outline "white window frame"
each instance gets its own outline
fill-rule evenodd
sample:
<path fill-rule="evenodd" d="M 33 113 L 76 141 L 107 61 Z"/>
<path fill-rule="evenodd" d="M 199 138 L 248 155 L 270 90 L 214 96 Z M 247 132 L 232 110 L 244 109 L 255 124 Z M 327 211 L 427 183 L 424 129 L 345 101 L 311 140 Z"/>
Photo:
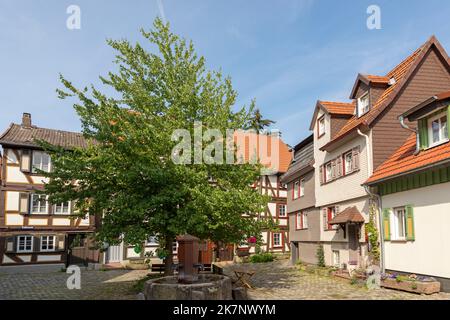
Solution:
<path fill-rule="evenodd" d="M 293 198 L 294 200 L 299 198 L 300 183 L 301 182 L 297 180 L 297 181 L 294 182 L 293 187 Z"/>
<path fill-rule="evenodd" d="M 32 193 L 31 196 L 30 213 L 33 214 L 49 214 L 48 196 L 46 195 L 39 194 L 35 193 Z M 45 212 L 38 211 L 34 211 L 34 205 L 33 207 L 34 198 L 35 196 L 40 197 L 45 197 Z"/>
<path fill-rule="evenodd" d="M 340 265 L 340 251 L 338 250 L 332 250 L 332 257 L 333 265 L 334 267 L 338 267 L 339 269 Z"/>
<path fill-rule="evenodd" d="M 278 209 L 278 216 L 283 218 L 287 217 L 286 209 L 286 205 L 284 204 L 279 204 Z M 284 208 L 283 210 L 281 209 Z M 283 211 L 283 215 L 282 213 Z"/>
<path fill-rule="evenodd" d="M 349 151 L 343 155 L 343 167 L 344 175 L 350 174 L 353 170 L 353 151 Z M 350 159 L 349 168 L 346 166 L 348 165 L 347 158 L 348 155 L 350 155 Z"/>
<path fill-rule="evenodd" d="M 40 251 L 43 252 L 51 252 L 56 251 L 56 236 L 52 235 L 44 235 L 40 237 Z M 48 248 L 50 243 L 50 238 L 54 239 L 53 240 L 53 248 L 50 249 Z M 46 249 L 43 248 L 44 241 L 45 243 L 47 247 Z M 44 239 L 44 238 L 46 238 L 45 242 Z"/>
<path fill-rule="evenodd" d="M 300 197 L 304 197 L 305 193 L 305 179 L 301 179 L 300 181 L 299 188 L 299 195 Z"/>
<path fill-rule="evenodd" d="M 323 136 L 326 132 L 326 126 L 325 117 L 323 114 L 318 120 L 318 137 L 319 137 Z"/>
<path fill-rule="evenodd" d="M 34 241 L 34 237 L 31 235 L 20 235 L 18 236 L 17 237 L 17 252 L 23 253 L 28 252 L 33 252 Z M 24 248 L 22 251 L 20 248 L 20 239 L 23 238 L 24 238 Z M 29 238 L 31 239 L 30 250 L 26 249 L 27 245 L 27 238 Z"/>
<path fill-rule="evenodd" d="M 50 172 L 51 170 L 51 160 L 50 155 L 42 151 L 34 150 L 33 149 L 32 156 L 32 173 L 37 173 L 35 169 L 36 167 L 34 162 L 36 158 L 37 155 L 40 155 L 40 158 L 41 160 L 38 167 L 37 168 L 46 172 Z M 48 158 L 48 166 L 47 170 L 43 170 L 43 160 L 42 162 L 43 156 L 47 156 Z"/>
<path fill-rule="evenodd" d="M 448 134 L 449 126 L 448 122 L 449 120 L 445 111 L 434 116 L 429 118 L 427 124 L 428 133 L 429 147 L 433 147 L 447 142 L 449 141 Z M 433 142 L 433 132 L 432 123 L 437 120 L 438 120 L 439 126 L 439 139 L 437 142 Z M 447 129 L 447 133 L 446 135 L 441 124 L 441 119 L 445 117 L 446 119 Z"/>
<path fill-rule="evenodd" d="M 159 244 L 157 240 L 156 241 L 157 237 L 155 236 L 150 236 L 146 239 L 145 244 L 147 246 L 158 246 Z"/>
<path fill-rule="evenodd" d="M 303 229 L 302 221 L 301 218 L 302 220 L 301 214 L 302 216 L 302 212 L 301 211 L 296 213 L 296 230 L 300 230 Z"/>
<path fill-rule="evenodd" d="M 358 117 L 360 117 L 367 113 L 370 109 L 369 103 L 370 104 L 369 98 L 369 94 L 370 93 L 366 92 L 359 98 L 358 99 L 357 106 L 358 104 Z M 363 101 L 367 101 L 367 103 L 363 104 Z"/>
<path fill-rule="evenodd" d="M 391 240 L 406 240 L 406 208 L 404 207 L 397 207 L 392 209 L 391 216 Z M 400 224 L 402 227 L 403 231 L 403 235 L 401 235 L 399 231 Z M 399 213 L 400 211 L 402 215 L 402 219 L 398 218 Z"/>
<path fill-rule="evenodd" d="M 329 163 L 325 164 L 325 182 L 329 182 L 332 181 L 332 164 L 331 162 L 327 162 Z M 329 171 L 328 169 L 329 167 Z"/>
<path fill-rule="evenodd" d="M 307 212 L 303 211 L 301 212 L 302 220 L 302 229 L 308 229 L 308 216 Z"/>
<path fill-rule="evenodd" d="M 70 215 L 71 213 L 71 201 L 66 201 L 66 202 L 55 204 L 54 205 L 53 209 L 54 214 L 59 215 Z M 64 203 L 67 203 L 68 205 L 68 211 L 66 212 L 60 211 L 62 212 L 58 212 L 57 209 L 59 207 L 63 208 Z"/>
<path fill-rule="evenodd" d="M 282 234 L 278 232 L 277 233 L 273 233 L 272 238 L 273 243 L 273 247 L 282 247 Z M 278 238 L 279 244 L 276 244 L 275 241 L 276 235 L 277 235 L 280 237 Z"/>

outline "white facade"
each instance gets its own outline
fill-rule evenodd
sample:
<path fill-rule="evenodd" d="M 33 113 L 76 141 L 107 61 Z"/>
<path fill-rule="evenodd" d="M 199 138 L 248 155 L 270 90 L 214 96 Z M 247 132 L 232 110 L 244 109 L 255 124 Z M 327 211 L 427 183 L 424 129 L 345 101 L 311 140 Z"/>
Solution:
<path fill-rule="evenodd" d="M 450 278 L 450 233 L 448 229 L 450 225 L 450 183 L 443 183 L 417 189 L 386 195 L 382 197 L 382 203 L 383 209 L 391 209 L 408 205 L 412 205 L 414 217 L 414 240 L 410 241 L 397 241 L 393 240 L 384 242 L 385 254 L 385 268 L 390 270 L 429 275 L 439 277 Z"/>

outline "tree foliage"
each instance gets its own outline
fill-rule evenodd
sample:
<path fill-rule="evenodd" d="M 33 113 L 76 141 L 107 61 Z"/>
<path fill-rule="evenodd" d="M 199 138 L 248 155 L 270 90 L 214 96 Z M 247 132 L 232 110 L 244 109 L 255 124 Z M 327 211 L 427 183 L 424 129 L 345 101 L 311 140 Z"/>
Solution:
<path fill-rule="evenodd" d="M 156 235 L 170 257 L 172 241 L 176 235 L 187 233 L 218 242 L 238 242 L 250 236 L 259 234 L 261 228 L 267 227 L 266 222 L 256 219 L 256 214 L 265 210 L 268 199 L 249 186 L 258 179 L 260 166 L 256 164 L 195 164 L 177 165 L 171 161 L 172 151 L 177 142 L 170 139 L 174 130 L 182 128 L 193 134 L 194 122 L 201 122 L 203 129 L 212 128 L 218 129 L 225 136 L 226 129 L 240 129 L 250 127 L 253 120 L 253 108 L 233 111 L 237 93 L 232 87 L 231 80 L 219 72 L 206 70 L 204 58 L 196 55 L 193 44 L 172 33 L 167 25 L 157 19 L 151 32 L 140 30 L 145 40 L 145 46 L 138 43 L 133 45 L 126 40 L 108 40 L 108 44 L 115 50 L 118 70 L 100 78 L 104 86 L 114 94 L 108 95 L 92 85 L 88 88 L 79 89 L 61 75 L 63 89 L 57 89 L 61 99 L 72 97 L 77 100 L 74 107 L 81 120 L 83 134 L 89 143 L 88 147 L 66 150 L 40 142 L 52 155 L 52 172 L 46 174 L 50 179 L 45 191 L 51 202 L 75 200 L 77 210 L 81 216 L 88 213 L 102 216 L 102 224 L 96 235 L 97 240 L 113 244 L 119 242 L 121 235 L 126 243 L 139 245 L 151 235 Z M 241 218 L 243 213 L 249 214 L 249 218 Z"/>

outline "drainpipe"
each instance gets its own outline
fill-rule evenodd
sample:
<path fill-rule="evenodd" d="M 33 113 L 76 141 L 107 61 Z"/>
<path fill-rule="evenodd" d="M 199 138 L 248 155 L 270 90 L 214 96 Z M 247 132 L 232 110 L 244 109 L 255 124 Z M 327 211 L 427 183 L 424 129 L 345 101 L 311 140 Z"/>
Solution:
<path fill-rule="evenodd" d="M 380 236 L 380 258 L 381 272 L 384 273 L 385 271 L 384 245 L 384 239 L 382 215 L 382 199 L 378 194 L 372 193 L 367 185 L 364 185 L 365 190 L 369 197 L 373 199 L 375 198 L 377 203 L 378 218 L 379 222 Z M 373 174 L 372 167 L 372 157 L 370 145 L 370 139 L 368 134 L 364 134 L 357 128 L 357 133 L 361 136 L 365 137 L 366 141 L 367 152 L 367 156 L 368 178 Z"/>
<path fill-rule="evenodd" d="M 379 222 L 380 238 L 380 257 L 381 273 L 385 273 L 385 260 L 384 253 L 385 255 L 384 244 L 384 229 L 382 215 L 382 199 L 380 195 L 371 192 L 369 187 L 368 185 L 364 185 L 365 190 L 369 195 L 371 197 L 376 199 L 377 203 L 378 218 Z"/>
<path fill-rule="evenodd" d="M 417 129 L 413 129 L 407 126 L 404 121 L 404 117 L 403 116 L 399 116 L 399 120 L 402 127 L 405 129 L 415 133 L 416 137 L 416 149 L 414 153 L 414 155 L 417 155 L 420 151 L 419 144 L 420 144 L 419 140 L 419 136 L 418 131 Z"/>
<path fill-rule="evenodd" d="M 366 141 L 367 155 L 367 170 L 368 176 L 369 178 L 372 174 L 372 161 L 370 145 L 370 140 L 369 135 L 363 134 L 358 127 L 357 132 L 360 136 L 361 136 L 365 137 Z"/>

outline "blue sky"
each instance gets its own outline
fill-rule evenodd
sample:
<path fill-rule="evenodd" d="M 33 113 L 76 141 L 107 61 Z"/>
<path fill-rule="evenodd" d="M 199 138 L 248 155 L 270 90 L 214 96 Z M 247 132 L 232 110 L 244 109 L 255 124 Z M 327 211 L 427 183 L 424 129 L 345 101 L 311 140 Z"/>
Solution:
<path fill-rule="evenodd" d="M 38 1 L 0 0 L 0 131 L 5 130 L 10 122 L 20 122 L 22 112 L 31 112 L 34 124 L 44 127 L 76 131 L 80 130 L 79 120 L 71 105 L 72 101 L 61 101 L 57 97 L 54 89 L 61 87 L 58 78 L 59 72 L 78 86 L 99 83 L 98 77 L 113 69 L 114 52 L 104 43 L 107 38 L 126 38 L 132 41 L 142 40 L 138 31 L 140 27 L 150 28 L 155 17 L 163 13 L 175 32 L 194 41 L 197 51 L 206 57 L 209 68 L 221 70 L 232 78 L 234 86 L 239 93 L 238 105 L 246 105 L 255 98 L 265 117 L 275 120 L 286 142 L 293 145 L 309 134 L 308 128 L 316 99 L 347 101 L 357 73 L 384 74 L 434 34 L 446 49 L 450 49 L 450 2 L 434 0 L 422 1 L 363 1 L 288 0 L 274 1 L 248 0 L 244 1 L 180 0 L 161 0 L 162 6 L 158 6 L 158 0 L 134 1 L 78 0 L 54 0 Z M 81 30 L 66 29 L 66 7 L 76 3 L 81 9 Z M 377 4 L 381 10 L 381 30 L 369 30 L 366 26 L 367 6 Z"/>

